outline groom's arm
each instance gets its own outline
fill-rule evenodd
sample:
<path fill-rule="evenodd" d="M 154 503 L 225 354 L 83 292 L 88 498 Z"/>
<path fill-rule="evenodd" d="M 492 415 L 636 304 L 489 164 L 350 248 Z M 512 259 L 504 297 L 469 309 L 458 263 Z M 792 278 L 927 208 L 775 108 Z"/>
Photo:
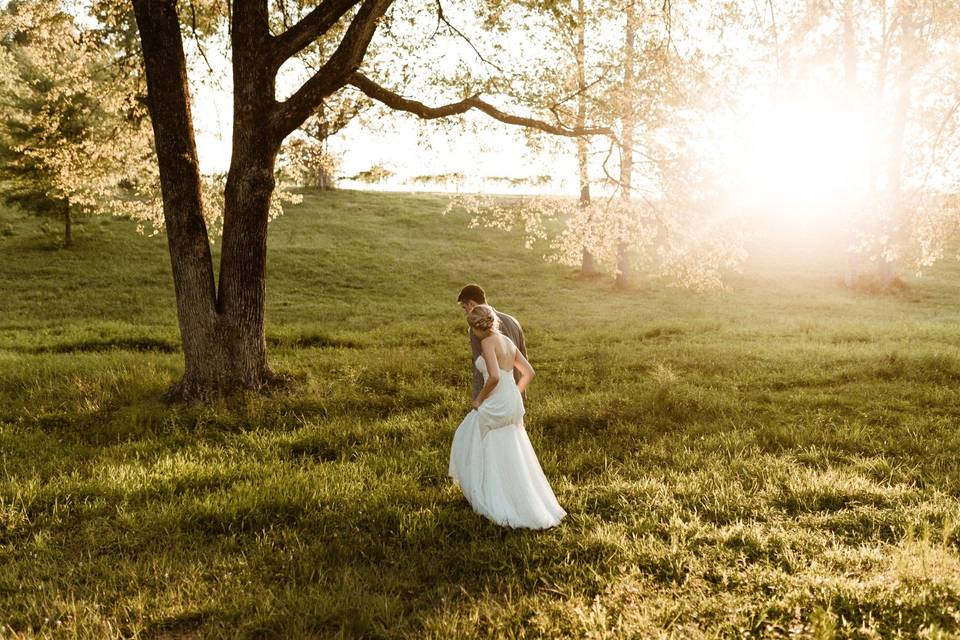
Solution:
<path fill-rule="evenodd" d="M 518 335 L 518 339 L 516 345 L 518 349 L 523 356 L 529 360 L 527 356 L 527 351 L 524 334 L 521 326 L 517 322 Z M 521 395 L 525 404 L 527 401 L 527 394 L 525 389 Z"/>
<path fill-rule="evenodd" d="M 518 349 L 524 357 L 529 360 L 526 347 L 524 334 L 522 328 L 517 322 L 518 341 L 517 339 L 516 345 Z"/>
<path fill-rule="evenodd" d="M 484 384 L 483 375 L 477 367 L 476 362 L 477 357 L 481 354 L 481 349 L 480 340 L 472 331 L 468 329 L 469 336 L 470 336 L 472 356 L 471 362 L 472 378 L 472 401 L 477 398 Z"/>
<path fill-rule="evenodd" d="M 528 359 L 527 352 L 523 330 L 519 322 L 511 316 L 507 316 L 501 320 L 508 329 L 508 337 L 513 341 L 517 348 L 524 357 Z M 514 375 L 515 379 L 519 382 L 521 375 L 519 370 L 515 370 Z M 525 403 L 527 399 L 526 390 L 520 394 Z"/>

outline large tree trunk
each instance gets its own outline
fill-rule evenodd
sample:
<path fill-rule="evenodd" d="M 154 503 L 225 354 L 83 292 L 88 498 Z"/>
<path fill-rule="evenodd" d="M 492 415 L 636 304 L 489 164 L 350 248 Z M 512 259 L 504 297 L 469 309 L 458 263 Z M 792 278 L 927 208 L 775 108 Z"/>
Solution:
<path fill-rule="evenodd" d="M 275 188 L 274 169 L 279 143 L 270 127 L 263 125 L 271 121 L 274 102 L 275 70 L 263 63 L 261 53 L 270 47 L 266 0 L 253 3 L 248 0 L 246 8 L 235 4 L 233 47 L 234 117 L 232 158 L 225 189 L 223 236 L 217 304 L 225 363 L 229 370 L 231 384 L 244 387 L 257 387 L 270 380 L 265 337 L 265 290 L 267 233 L 270 200 Z"/>
<path fill-rule="evenodd" d="M 71 247 L 73 243 L 71 209 L 69 200 L 64 200 L 63 207 L 64 231 L 64 247 Z"/>
<path fill-rule="evenodd" d="M 884 153 L 883 120 L 884 116 L 883 101 L 888 79 L 889 71 L 891 36 L 892 29 L 887 11 L 886 2 L 882 8 L 882 37 L 877 65 L 874 72 L 871 132 L 871 149 L 867 180 L 864 208 L 866 216 L 869 220 L 869 228 L 864 231 L 880 236 L 882 231 L 879 224 L 880 205 L 879 184 Z"/>
<path fill-rule="evenodd" d="M 624 72 L 623 95 L 621 102 L 622 114 L 622 126 L 620 176 L 621 197 L 628 202 L 631 198 L 633 165 L 633 151 L 635 122 L 634 103 L 635 79 L 634 71 L 635 57 L 635 34 L 637 27 L 636 7 L 632 1 L 626 6 L 626 28 L 624 52 Z M 619 239 L 617 250 L 617 266 L 616 283 L 619 287 L 628 285 L 630 281 L 629 241 L 624 232 Z"/>
<path fill-rule="evenodd" d="M 267 372 L 263 330 L 263 292 L 262 279 L 265 250 L 266 209 L 263 197 L 251 198 L 249 192 L 258 185 L 272 184 L 272 170 L 255 161 L 241 162 L 238 170 L 236 158 L 228 179 L 221 274 L 222 299 L 217 300 L 209 240 L 202 212 L 201 186 L 188 92 L 186 63 L 174 0 L 134 0 L 133 4 L 141 38 L 147 81 L 149 107 L 156 142 L 165 220 L 185 366 L 184 377 L 170 391 L 173 399 L 190 399 L 218 390 L 256 386 L 264 382 Z M 238 283 L 239 276 L 260 273 L 260 285 L 247 294 Z M 249 123 L 250 117 L 237 118 Z"/>
<path fill-rule="evenodd" d="M 316 189 L 322 191 L 329 191 L 334 189 L 334 181 L 324 166 L 322 164 L 316 168 L 315 174 L 314 185 L 311 185 Z"/>
<path fill-rule="evenodd" d="M 862 203 L 858 197 L 855 176 L 858 170 L 852 161 L 855 155 L 851 148 L 846 165 L 847 174 L 845 182 L 849 189 L 846 200 L 847 215 L 851 218 L 850 235 L 848 239 L 846 271 L 844 281 L 848 289 L 856 286 L 859 279 L 860 261 L 860 254 L 850 247 L 854 244 L 856 232 L 853 223 L 853 216 L 859 216 Z M 855 0 L 844 0 L 843 15 L 844 82 L 847 99 L 853 104 L 858 94 L 857 85 L 857 62 L 858 56 L 856 38 L 854 6 Z"/>
<path fill-rule="evenodd" d="M 578 30 L 575 55 L 577 71 L 578 91 L 578 96 L 576 126 L 582 128 L 586 127 L 587 99 L 587 91 L 585 67 L 586 47 L 585 41 L 586 21 L 586 14 L 583 0 L 578 0 L 577 9 Z M 579 207 L 584 208 L 590 207 L 591 202 L 589 172 L 588 140 L 584 137 L 578 137 L 576 141 L 579 173 Z M 582 251 L 581 274 L 586 275 L 595 275 L 598 271 L 595 259 L 589 249 L 585 246 Z"/>
<path fill-rule="evenodd" d="M 274 190 L 274 167 L 280 143 L 315 111 L 325 98 L 349 83 L 389 106 L 417 113 L 424 118 L 445 117 L 477 108 L 502 121 L 567 136 L 610 134 L 606 128 L 570 129 L 505 113 L 474 96 L 456 103 L 435 108 L 404 98 L 376 84 L 357 72 L 380 21 L 394 0 L 370 0 L 321 3 L 278 37 L 270 34 L 268 0 L 247 0 L 232 2 L 231 35 L 234 89 L 234 122 L 232 160 L 226 183 L 219 288 L 215 285 L 207 230 L 202 213 L 200 179 L 187 84 L 187 72 L 175 0 L 132 0 L 141 41 L 148 88 L 148 101 L 156 142 L 165 220 L 185 362 L 185 376 L 174 389 L 174 396 L 188 398 L 238 387 L 256 387 L 269 380 L 264 329 L 267 226 L 270 200 Z M 284 62 L 334 27 L 353 7 L 358 7 L 337 47 L 318 71 L 284 102 L 275 102 L 275 77 Z"/>
<path fill-rule="evenodd" d="M 313 134 L 321 150 L 321 158 L 314 172 L 314 187 L 322 191 L 332 190 L 334 186 L 333 178 L 328 171 L 325 162 L 328 158 L 328 143 L 331 132 L 330 127 L 326 119 L 326 106 L 322 101 L 317 109 L 317 125 Z"/>
<path fill-rule="evenodd" d="M 910 7 L 905 7 L 901 19 L 901 65 L 898 80 L 897 97 L 892 126 L 888 174 L 888 205 L 890 214 L 886 236 L 892 244 L 897 242 L 905 207 L 902 191 L 902 180 L 904 157 L 904 142 L 907 118 L 910 104 L 912 84 L 917 55 L 918 25 Z M 882 288 L 889 288 L 896 278 L 896 269 L 894 256 L 880 255 L 878 277 Z"/>
<path fill-rule="evenodd" d="M 235 153 L 227 181 L 224 204 L 224 228 L 220 270 L 218 305 L 221 331 L 227 366 L 231 369 L 235 385 L 255 388 L 271 378 L 267 363 L 264 320 L 267 230 L 269 202 L 273 189 L 273 157 L 265 157 L 267 153 L 254 153 L 250 150 L 246 153 Z"/>

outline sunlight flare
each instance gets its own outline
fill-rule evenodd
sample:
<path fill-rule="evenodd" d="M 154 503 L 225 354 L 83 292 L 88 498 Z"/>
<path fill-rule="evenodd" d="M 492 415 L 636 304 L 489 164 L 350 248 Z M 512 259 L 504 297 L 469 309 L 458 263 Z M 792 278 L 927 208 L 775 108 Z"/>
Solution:
<path fill-rule="evenodd" d="M 738 200 L 754 212 L 770 218 L 770 222 L 810 225 L 822 225 L 841 222 L 850 214 L 850 202 L 864 190 L 871 161 L 870 111 L 862 105 L 830 97 L 802 97 L 789 101 L 770 102 L 754 109 L 744 120 L 739 143 L 731 154 Z"/>

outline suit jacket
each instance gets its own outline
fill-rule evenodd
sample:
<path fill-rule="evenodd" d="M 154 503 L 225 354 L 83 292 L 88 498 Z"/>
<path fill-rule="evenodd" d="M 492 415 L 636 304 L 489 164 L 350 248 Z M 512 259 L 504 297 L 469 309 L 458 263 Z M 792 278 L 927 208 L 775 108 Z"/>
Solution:
<path fill-rule="evenodd" d="M 510 315 L 494 310 L 498 317 L 500 324 L 499 328 L 500 332 L 512 340 L 522 354 L 527 358 L 527 354 L 523 331 L 517 320 Z M 472 387 L 472 399 L 476 399 L 484 384 L 482 372 L 476 367 L 476 360 L 481 354 L 481 348 L 480 339 L 468 327 L 468 333 L 470 337 L 473 358 L 472 363 L 473 374 Z M 514 375 L 517 381 L 520 377 L 520 372 L 515 370 Z"/>

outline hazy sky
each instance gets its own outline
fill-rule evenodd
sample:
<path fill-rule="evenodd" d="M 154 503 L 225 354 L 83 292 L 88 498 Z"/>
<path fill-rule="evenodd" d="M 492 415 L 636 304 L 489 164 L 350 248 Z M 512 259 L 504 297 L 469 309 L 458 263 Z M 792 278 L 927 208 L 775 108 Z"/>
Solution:
<path fill-rule="evenodd" d="M 741 96 L 740 107 L 708 115 L 708 120 L 729 131 L 711 152 L 728 163 L 728 176 L 746 196 L 808 205 L 836 197 L 853 177 L 844 169 L 848 164 L 866 165 L 865 154 L 871 149 L 864 126 L 868 122 L 860 106 L 838 102 L 828 86 L 808 85 L 803 91 L 779 100 L 771 86 L 761 84 L 752 94 Z M 566 139 L 559 145 L 560 153 L 534 152 L 524 143 L 521 129 L 497 123 L 479 113 L 467 117 L 475 126 L 442 128 L 421 123 L 415 117 L 384 111 L 380 116 L 357 120 L 331 140 L 328 148 L 341 159 L 338 176 L 351 176 L 380 165 L 397 175 L 381 187 L 402 189 L 438 187 L 409 183 L 418 176 L 460 173 L 469 177 L 462 189 L 511 191 L 504 183 L 482 184 L 476 180 L 497 177 L 530 178 L 546 175 L 554 178 L 546 191 L 573 196 L 577 195 L 575 145 Z M 191 65 L 191 92 L 201 169 L 208 173 L 225 171 L 229 167 L 232 111 L 231 65 L 225 33 L 220 41 L 206 44 L 206 61 L 199 56 L 193 38 L 184 38 Z M 443 41 L 429 40 L 426 47 L 402 51 L 404 57 L 394 62 L 428 67 L 452 77 L 466 65 L 479 65 L 476 53 L 458 38 Z M 290 95 L 306 76 L 305 70 L 292 62 L 282 68 L 277 83 L 278 100 Z M 692 22 L 686 40 L 692 43 L 710 42 L 709 25 Z M 539 64 L 536 52 L 526 50 L 535 39 L 520 38 L 515 42 L 526 64 Z M 754 47 L 744 35 L 727 35 L 735 47 Z M 597 181 L 602 175 L 598 159 L 591 168 L 591 177 Z M 430 95 L 411 96 L 430 103 L 441 99 Z M 383 54 L 389 58 L 392 49 L 385 45 Z M 642 176 L 635 176 L 635 185 L 642 183 Z M 526 191 L 541 191 L 527 186 Z"/>
<path fill-rule="evenodd" d="M 519 129 L 493 121 L 483 114 L 470 114 L 467 119 L 482 126 L 442 130 L 438 127 L 420 122 L 412 116 L 387 112 L 383 118 L 376 118 L 374 127 L 360 121 L 354 122 L 330 140 L 330 150 L 343 159 L 339 175 L 350 176 L 380 164 L 396 173 L 398 177 L 387 181 L 386 187 L 412 187 L 402 181 L 418 176 L 460 172 L 471 178 L 512 176 L 516 177 L 557 176 L 551 190 L 575 195 L 577 170 L 573 143 L 568 144 L 570 150 L 557 156 L 533 152 L 522 139 Z M 232 98 L 229 75 L 230 63 L 222 47 L 212 46 L 206 48 L 206 57 L 214 71 L 214 76 L 193 49 L 193 44 L 187 40 L 188 53 L 194 69 L 191 78 L 192 103 L 201 168 L 203 172 L 223 172 L 229 167 L 232 119 Z M 278 79 L 278 95 L 282 98 L 299 80 L 283 74 Z"/>

